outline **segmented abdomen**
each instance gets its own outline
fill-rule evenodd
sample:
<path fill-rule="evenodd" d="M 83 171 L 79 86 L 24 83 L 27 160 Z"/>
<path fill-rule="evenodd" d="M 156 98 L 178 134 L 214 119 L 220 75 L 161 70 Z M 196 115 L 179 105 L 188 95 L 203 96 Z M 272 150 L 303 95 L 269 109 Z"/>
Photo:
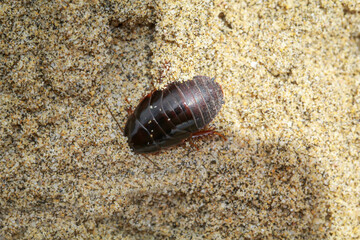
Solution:
<path fill-rule="evenodd" d="M 159 151 L 162 148 L 178 144 L 207 125 L 216 115 L 220 110 L 223 103 L 223 93 L 220 85 L 208 77 L 204 76 L 196 76 L 191 80 L 184 82 L 174 82 L 168 85 L 165 89 L 155 91 L 144 98 L 129 118 L 125 128 L 125 134 L 128 138 L 129 145 L 136 152 L 142 153 Z"/>

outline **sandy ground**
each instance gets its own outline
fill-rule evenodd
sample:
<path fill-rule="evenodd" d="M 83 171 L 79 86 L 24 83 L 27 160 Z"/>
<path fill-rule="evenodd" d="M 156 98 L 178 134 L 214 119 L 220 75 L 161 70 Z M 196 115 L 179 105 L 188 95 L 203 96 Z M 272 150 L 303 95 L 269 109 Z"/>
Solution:
<path fill-rule="evenodd" d="M 360 239 L 360 139 L 360 4 L 353 1 L 226 1 L 115 1 L 22 1 L 8 1 L 0 2 L 0 127 L 0 239 L 302 239 Z M 131 152 L 125 138 L 103 103 L 108 104 L 123 128 L 128 116 L 127 108 L 136 106 L 142 97 L 153 89 L 151 82 L 160 88 L 173 81 L 187 80 L 197 75 L 214 76 L 224 90 L 226 104 L 211 124 L 229 139 L 225 142 L 217 136 L 196 140 L 197 150 L 188 143 L 147 157 L 160 166 L 160 170 L 144 157 Z M 171 64 L 162 81 L 157 81 L 167 61 Z"/>

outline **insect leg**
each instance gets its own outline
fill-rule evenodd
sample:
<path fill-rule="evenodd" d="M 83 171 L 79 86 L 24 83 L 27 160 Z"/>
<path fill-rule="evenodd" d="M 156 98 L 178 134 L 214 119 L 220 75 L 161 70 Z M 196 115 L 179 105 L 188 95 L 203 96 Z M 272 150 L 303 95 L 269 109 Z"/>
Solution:
<path fill-rule="evenodd" d="M 188 139 L 191 146 L 195 148 L 197 148 L 195 149 L 199 151 L 199 149 L 195 143 L 193 142 L 192 138 L 190 138 Z"/>
<path fill-rule="evenodd" d="M 163 62 L 162 66 L 159 71 L 159 76 L 156 80 L 156 82 L 158 85 L 162 83 L 163 79 L 165 78 L 169 71 L 171 67 L 171 63 L 167 60 Z M 151 81 L 151 83 L 154 89 L 156 89 L 156 87 L 154 81 Z"/>
<path fill-rule="evenodd" d="M 131 108 L 130 102 L 125 96 L 125 101 L 130 105 L 126 110 L 129 116 L 133 113 L 132 106 Z"/>
<path fill-rule="evenodd" d="M 211 129 L 207 129 L 201 130 L 192 134 L 191 137 L 194 138 L 210 135 L 214 135 L 214 134 L 219 136 L 225 141 L 227 141 L 227 139 L 224 135 L 219 132 L 215 131 L 214 128 L 209 128 Z"/>

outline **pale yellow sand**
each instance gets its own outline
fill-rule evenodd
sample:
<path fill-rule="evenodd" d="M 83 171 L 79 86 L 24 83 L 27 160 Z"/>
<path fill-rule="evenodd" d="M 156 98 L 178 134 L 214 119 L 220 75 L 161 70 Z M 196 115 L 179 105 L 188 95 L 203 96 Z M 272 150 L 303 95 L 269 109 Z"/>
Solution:
<path fill-rule="evenodd" d="M 255 1 L 208 1 L 204 2 L 132 1 L 125 3 L 113 1 L 88 1 L 75 3 L 39 1 L 23 4 L 7 1 L 0 4 L 0 118 L 1 123 L 0 196 L 0 239 L 111 239 L 248 239 L 360 239 L 360 233 L 360 139 L 360 4 L 352 1 L 312 3 L 288 0 L 262 3 Z M 155 83 L 159 88 L 174 80 L 187 80 L 196 75 L 215 77 L 222 86 L 226 97 L 226 104 L 211 125 L 227 136 L 228 142 L 215 137 L 196 141 L 199 151 L 187 144 L 148 157 L 163 168 L 159 171 L 145 158 L 131 153 L 124 137 L 103 103 L 107 102 L 123 128 L 127 117 L 127 97 L 134 108 L 143 95 L 152 90 L 151 82 L 158 77 L 166 61 L 172 65 L 161 83 Z"/>

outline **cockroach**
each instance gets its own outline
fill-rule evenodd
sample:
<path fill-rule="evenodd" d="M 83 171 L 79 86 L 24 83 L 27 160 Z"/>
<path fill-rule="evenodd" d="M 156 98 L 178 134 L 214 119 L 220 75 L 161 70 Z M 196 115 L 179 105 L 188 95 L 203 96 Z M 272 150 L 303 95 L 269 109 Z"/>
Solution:
<path fill-rule="evenodd" d="M 161 90 L 156 90 L 145 96 L 136 108 L 130 115 L 125 125 L 124 134 L 128 139 L 128 143 L 131 149 L 136 153 L 152 153 L 157 152 L 164 148 L 166 148 L 180 144 L 189 138 L 203 135 L 214 134 L 222 135 L 212 130 L 204 129 L 215 117 L 219 112 L 224 102 L 224 96 L 221 86 L 215 80 L 215 78 L 211 78 L 204 76 L 196 76 L 192 79 L 184 82 L 175 82 L 171 83 Z"/>

